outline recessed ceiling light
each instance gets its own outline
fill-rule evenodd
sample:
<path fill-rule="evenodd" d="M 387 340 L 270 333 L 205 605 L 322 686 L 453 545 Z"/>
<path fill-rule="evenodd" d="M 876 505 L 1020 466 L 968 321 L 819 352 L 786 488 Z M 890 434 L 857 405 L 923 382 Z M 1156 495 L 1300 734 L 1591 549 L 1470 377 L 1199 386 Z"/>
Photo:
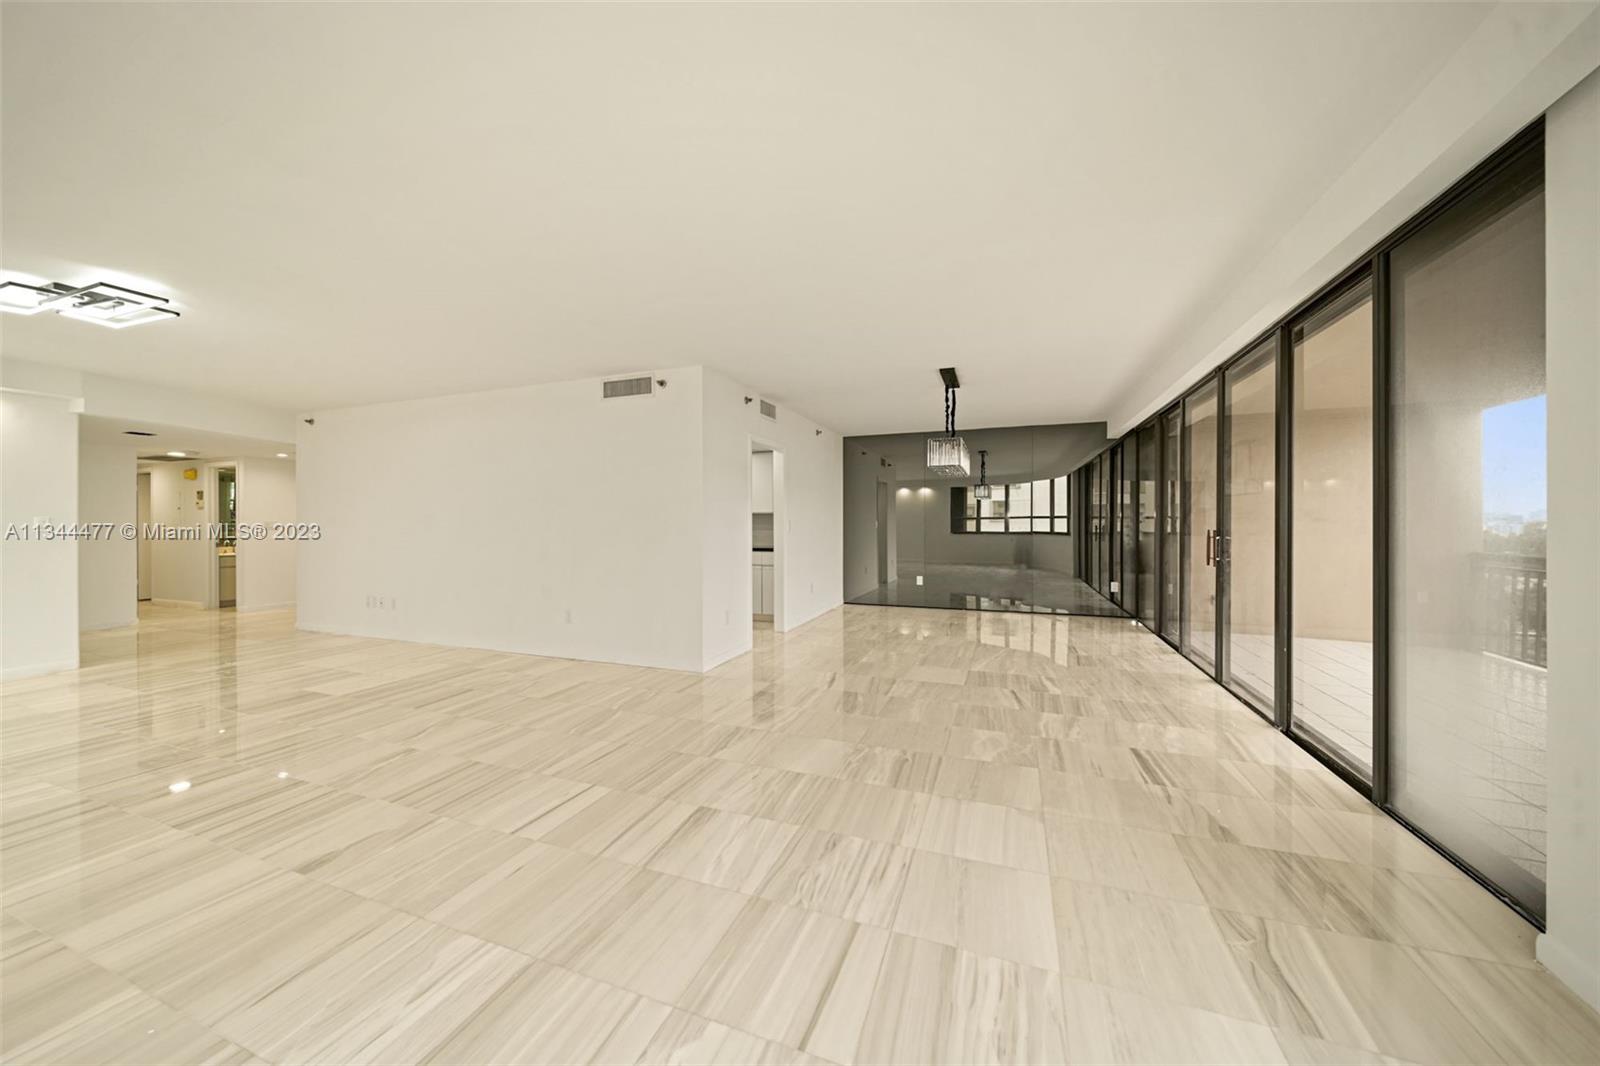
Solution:
<path fill-rule="evenodd" d="M 289 457 L 287 453 L 283 453 L 279 452 L 281 453 L 276 453 L 276 457 L 281 459 L 285 459 Z"/>
<path fill-rule="evenodd" d="M 57 282 L 44 285 L 33 285 L 18 281 L 0 282 L 0 311 L 28 315 L 46 311 L 116 329 L 180 317 L 178 312 L 167 306 L 170 302 L 167 298 L 104 282 L 81 287 Z"/>
<path fill-rule="evenodd" d="M 174 793 L 179 793 L 188 790 L 191 786 L 191 782 L 187 780 L 180 780 L 169 785 L 169 792 Z"/>
<path fill-rule="evenodd" d="M 182 451 L 169 451 L 165 453 L 168 457 L 178 458 L 182 458 L 186 457 L 186 453 Z"/>

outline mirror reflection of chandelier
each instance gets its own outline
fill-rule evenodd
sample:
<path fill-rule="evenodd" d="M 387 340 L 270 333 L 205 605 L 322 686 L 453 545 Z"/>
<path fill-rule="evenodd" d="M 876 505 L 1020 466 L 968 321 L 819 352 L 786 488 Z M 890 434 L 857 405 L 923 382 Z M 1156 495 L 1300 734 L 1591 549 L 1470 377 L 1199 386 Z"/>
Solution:
<path fill-rule="evenodd" d="M 967 477 L 970 472 L 970 457 L 966 443 L 955 431 L 956 391 L 959 387 L 959 380 L 954 368 L 941 368 L 940 374 L 944 384 L 945 404 L 945 435 L 927 438 L 926 465 L 930 473 L 953 477 Z"/>

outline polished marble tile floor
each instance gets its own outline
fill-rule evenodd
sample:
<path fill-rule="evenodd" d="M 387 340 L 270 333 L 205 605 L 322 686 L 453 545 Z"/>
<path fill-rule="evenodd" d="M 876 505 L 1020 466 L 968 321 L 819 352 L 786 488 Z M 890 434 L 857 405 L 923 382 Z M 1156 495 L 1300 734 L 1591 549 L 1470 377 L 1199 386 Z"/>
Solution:
<path fill-rule="evenodd" d="M 1592 1062 L 1600 1057 L 1600 1020 L 1533 961 L 1533 930 L 1141 629 L 1124 620 L 845 606 L 787 635 L 759 630 L 756 650 L 706 676 L 295 631 L 292 616 L 147 608 L 137 629 L 85 634 L 81 670 L 5 685 L 0 745 L 0 1058 L 7 1062 L 1437 1062 Z"/>
<path fill-rule="evenodd" d="M 900 564 L 894 581 L 874 587 L 850 599 L 852 604 L 1049 614 L 1084 615 L 1126 618 L 1128 614 L 1084 581 L 1069 574 L 1028 566 L 955 564 L 926 562 L 918 564 Z"/>

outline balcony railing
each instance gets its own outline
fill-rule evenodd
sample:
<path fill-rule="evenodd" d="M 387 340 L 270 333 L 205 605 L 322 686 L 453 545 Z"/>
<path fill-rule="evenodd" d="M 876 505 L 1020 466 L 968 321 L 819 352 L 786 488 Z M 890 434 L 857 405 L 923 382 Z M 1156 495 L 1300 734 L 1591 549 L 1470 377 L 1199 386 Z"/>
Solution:
<path fill-rule="evenodd" d="M 1481 647 L 1484 651 L 1541 667 L 1547 666 L 1547 586 L 1546 561 L 1543 557 L 1477 553 L 1473 558 L 1473 572 Z"/>

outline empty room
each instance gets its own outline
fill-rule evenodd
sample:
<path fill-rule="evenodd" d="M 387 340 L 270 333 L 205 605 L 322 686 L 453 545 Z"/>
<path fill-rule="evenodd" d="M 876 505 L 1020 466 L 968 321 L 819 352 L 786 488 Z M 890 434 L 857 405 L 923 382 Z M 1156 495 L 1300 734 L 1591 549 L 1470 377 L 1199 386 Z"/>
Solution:
<path fill-rule="evenodd" d="M 1600 1057 L 1600 3 L 922 3 L 0 3 L 0 1063 L 59 1064 L 1597 1063 Z"/>

